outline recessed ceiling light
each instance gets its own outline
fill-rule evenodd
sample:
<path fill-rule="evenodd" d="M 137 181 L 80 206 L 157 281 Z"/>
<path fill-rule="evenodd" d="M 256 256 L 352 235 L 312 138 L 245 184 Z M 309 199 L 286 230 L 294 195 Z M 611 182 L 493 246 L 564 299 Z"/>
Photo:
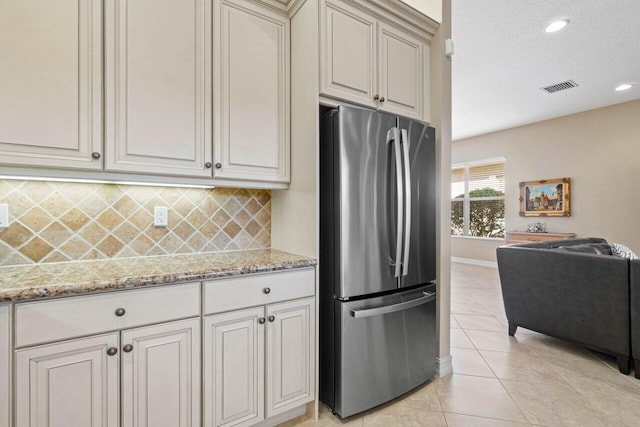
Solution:
<path fill-rule="evenodd" d="M 552 23 L 545 28 L 545 32 L 550 33 L 556 32 L 564 28 L 568 25 L 569 21 L 570 20 L 560 20 Z"/>
<path fill-rule="evenodd" d="M 615 91 L 625 91 L 630 89 L 633 85 L 631 84 L 621 84 L 615 88 Z"/>

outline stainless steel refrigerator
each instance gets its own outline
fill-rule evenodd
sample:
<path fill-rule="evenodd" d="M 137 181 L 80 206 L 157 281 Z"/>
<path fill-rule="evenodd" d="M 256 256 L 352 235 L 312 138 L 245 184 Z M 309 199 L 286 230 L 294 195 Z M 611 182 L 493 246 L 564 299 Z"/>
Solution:
<path fill-rule="evenodd" d="M 435 308 L 435 130 L 423 123 L 405 118 L 358 108 L 341 106 L 324 113 L 321 118 L 320 173 L 320 399 L 341 417 L 347 417 L 383 403 L 411 390 L 434 376 L 436 355 Z"/>

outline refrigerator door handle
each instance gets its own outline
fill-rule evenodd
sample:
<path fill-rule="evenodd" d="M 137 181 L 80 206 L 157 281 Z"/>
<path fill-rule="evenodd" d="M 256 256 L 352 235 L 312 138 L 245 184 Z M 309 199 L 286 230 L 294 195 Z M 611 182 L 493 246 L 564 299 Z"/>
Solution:
<path fill-rule="evenodd" d="M 395 264 L 394 277 L 399 277 L 401 273 L 402 239 L 403 223 L 403 206 L 402 202 L 404 197 L 403 192 L 403 184 L 402 167 L 400 139 L 401 139 L 401 133 L 398 127 L 390 128 L 387 134 L 387 143 L 393 142 L 394 146 L 396 170 L 397 194 L 397 222 Z"/>
<path fill-rule="evenodd" d="M 362 318 L 380 315 L 402 311 L 434 301 L 436 298 L 436 293 L 423 292 L 423 296 L 412 300 L 385 306 L 366 309 L 354 309 L 350 310 L 351 316 L 355 318 Z"/>
<path fill-rule="evenodd" d="M 407 129 L 401 129 L 401 142 L 403 150 L 404 176 L 405 193 L 404 198 L 405 204 L 404 235 L 404 246 L 403 250 L 404 254 L 402 268 L 402 275 L 407 276 L 409 269 L 409 259 L 410 247 L 412 195 L 411 184 L 411 175 L 409 157 L 409 141 Z"/>

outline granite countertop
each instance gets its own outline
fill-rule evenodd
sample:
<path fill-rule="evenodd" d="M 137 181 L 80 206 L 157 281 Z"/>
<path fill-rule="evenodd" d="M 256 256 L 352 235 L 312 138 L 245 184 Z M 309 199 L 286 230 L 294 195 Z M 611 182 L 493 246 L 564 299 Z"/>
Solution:
<path fill-rule="evenodd" d="M 99 291 L 133 288 L 151 285 L 204 280 L 229 276 L 316 266 L 317 261 L 313 258 L 293 254 L 274 249 L 156 256 L 43 264 L 0 267 L 0 302 L 19 301 L 48 297 L 76 295 Z"/>

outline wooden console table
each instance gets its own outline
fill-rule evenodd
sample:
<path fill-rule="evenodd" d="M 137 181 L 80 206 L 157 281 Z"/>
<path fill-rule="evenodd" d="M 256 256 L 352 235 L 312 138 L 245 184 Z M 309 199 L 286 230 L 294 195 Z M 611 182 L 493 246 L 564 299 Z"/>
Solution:
<path fill-rule="evenodd" d="M 538 241 L 545 241 L 567 239 L 572 239 L 576 237 L 576 233 L 540 233 L 521 231 L 506 231 L 506 244 L 523 243 L 533 242 Z"/>

